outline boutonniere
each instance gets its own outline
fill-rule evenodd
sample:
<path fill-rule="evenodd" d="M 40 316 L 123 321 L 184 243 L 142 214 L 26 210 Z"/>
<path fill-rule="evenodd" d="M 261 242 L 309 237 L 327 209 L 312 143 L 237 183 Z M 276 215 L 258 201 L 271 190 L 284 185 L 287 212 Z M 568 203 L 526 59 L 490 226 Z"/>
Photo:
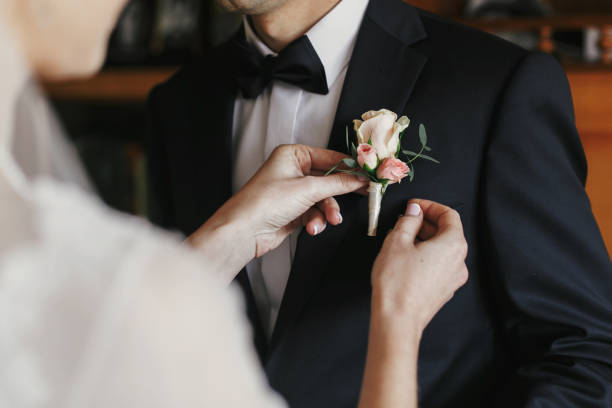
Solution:
<path fill-rule="evenodd" d="M 412 183 L 415 176 L 414 162 L 418 159 L 423 159 L 439 163 L 436 159 L 423 153 L 432 150 L 427 144 L 427 133 L 424 125 L 420 124 L 418 133 L 421 146 L 420 151 L 416 152 L 401 149 L 401 141 L 404 133 L 410 124 L 410 120 L 405 116 L 397 118 L 397 114 L 386 109 L 375 111 L 368 111 L 362 115 L 362 120 L 353 120 L 356 137 L 357 147 L 353 142 L 349 142 L 349 132 L 347 126 L 346 133 L 346 144 L 352 158 L 343 159 L 340 163 L 328 171 L 326 175 L 336 172 L 340 172 L 364 176 L 370 180 L 368 191 L 369 195 L 369 211 L 368 236 L 376 236 L 376 232 L 382 199 L 387 189 L 391 184 L 398 183 L 407 176 Z M 345 166 L 349 169 L 339 169 L 341 165 Z"/>

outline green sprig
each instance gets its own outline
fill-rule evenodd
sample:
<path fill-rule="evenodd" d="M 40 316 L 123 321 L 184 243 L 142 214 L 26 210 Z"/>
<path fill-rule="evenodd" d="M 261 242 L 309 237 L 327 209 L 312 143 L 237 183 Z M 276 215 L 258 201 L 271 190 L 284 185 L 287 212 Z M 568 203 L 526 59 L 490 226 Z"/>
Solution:
<path fill-rule="evenodd" d="M 440 164 L 438 160 L 430 156 L 422 153 L 425 151 L 431 151 L 431 148 L 427 144 L 428 139 L 426 129 L 424 125 L 420 123 L 419 130 L 419 139 L 421 143 L 421 148 L 418 153 L 408 150 L 402 150 L 403 154 L 412 158 L 405 162 L 411 167 L 411 177 L 410 181 L 414 180 L 414 166 L 411 165 L 418 159 L 423 159 L 431 161 L 435 163 Z"/>

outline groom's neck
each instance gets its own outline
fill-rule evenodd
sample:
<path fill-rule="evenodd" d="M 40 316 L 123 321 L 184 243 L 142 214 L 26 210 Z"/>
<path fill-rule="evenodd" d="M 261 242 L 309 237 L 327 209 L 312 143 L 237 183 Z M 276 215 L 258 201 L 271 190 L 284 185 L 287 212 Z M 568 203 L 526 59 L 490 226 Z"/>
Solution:
<path fill-rule="evenodd" d="M 250 16 L 253 27 L 260 38 L 271 50 L 278 52 L 290 43 L 303 35 L 323 17 L 338 4 L 341 0 L 288 0 L 277 8 L 265 13 Z"/>

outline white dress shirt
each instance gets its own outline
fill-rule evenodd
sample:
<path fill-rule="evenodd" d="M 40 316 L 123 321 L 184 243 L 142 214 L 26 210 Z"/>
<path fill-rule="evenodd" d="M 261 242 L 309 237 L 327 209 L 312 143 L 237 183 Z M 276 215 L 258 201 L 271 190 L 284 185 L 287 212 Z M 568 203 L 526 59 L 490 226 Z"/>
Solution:
<path fill-rule="evenodd" d="M 237 191 L 248 181 L 276 147 L 282 144 L 302 144 L 320 147 L 327 146 L 348 65 L 367 5 L 369 0 L 343 0 L 306 33 L 324 67 L 329 89 L 328 95 L 310 93 L 287 83 L 276 81 L 269 85 L 260 96 L 253 100 L 240 97 L 236 98 L 233 125 L 234 155 L 233 190 Z M 247 271 L 265 331 L 270 336 L 274 328 L 290 272 L 299 233 L 295 232 L 276 249 L 247 265 Z M 275 54 L 258 38 L 245 17 L 244 22 L 246 38 L 263 55 Z"/>

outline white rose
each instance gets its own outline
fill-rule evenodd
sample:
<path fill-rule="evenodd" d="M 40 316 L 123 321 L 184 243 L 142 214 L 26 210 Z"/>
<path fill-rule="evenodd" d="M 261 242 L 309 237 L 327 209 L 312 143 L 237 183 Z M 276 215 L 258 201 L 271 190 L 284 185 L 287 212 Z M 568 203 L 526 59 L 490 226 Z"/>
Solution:
<path fill-rule="evenodd" d="M 406 116 L 402 116 L 398 121 L 395 113 L 386 109 L 382 109 L 378 111 L 368 111 L 362 115 L 362 120 L 354 120 L 354 126 L 357 134 L 358 144 L 369 143 L 370 141 L 375 149 L 380 160 L 390 157 L 395 157 L 399 144 L 399 134 L 409 126 L 410 121 Z"/>

